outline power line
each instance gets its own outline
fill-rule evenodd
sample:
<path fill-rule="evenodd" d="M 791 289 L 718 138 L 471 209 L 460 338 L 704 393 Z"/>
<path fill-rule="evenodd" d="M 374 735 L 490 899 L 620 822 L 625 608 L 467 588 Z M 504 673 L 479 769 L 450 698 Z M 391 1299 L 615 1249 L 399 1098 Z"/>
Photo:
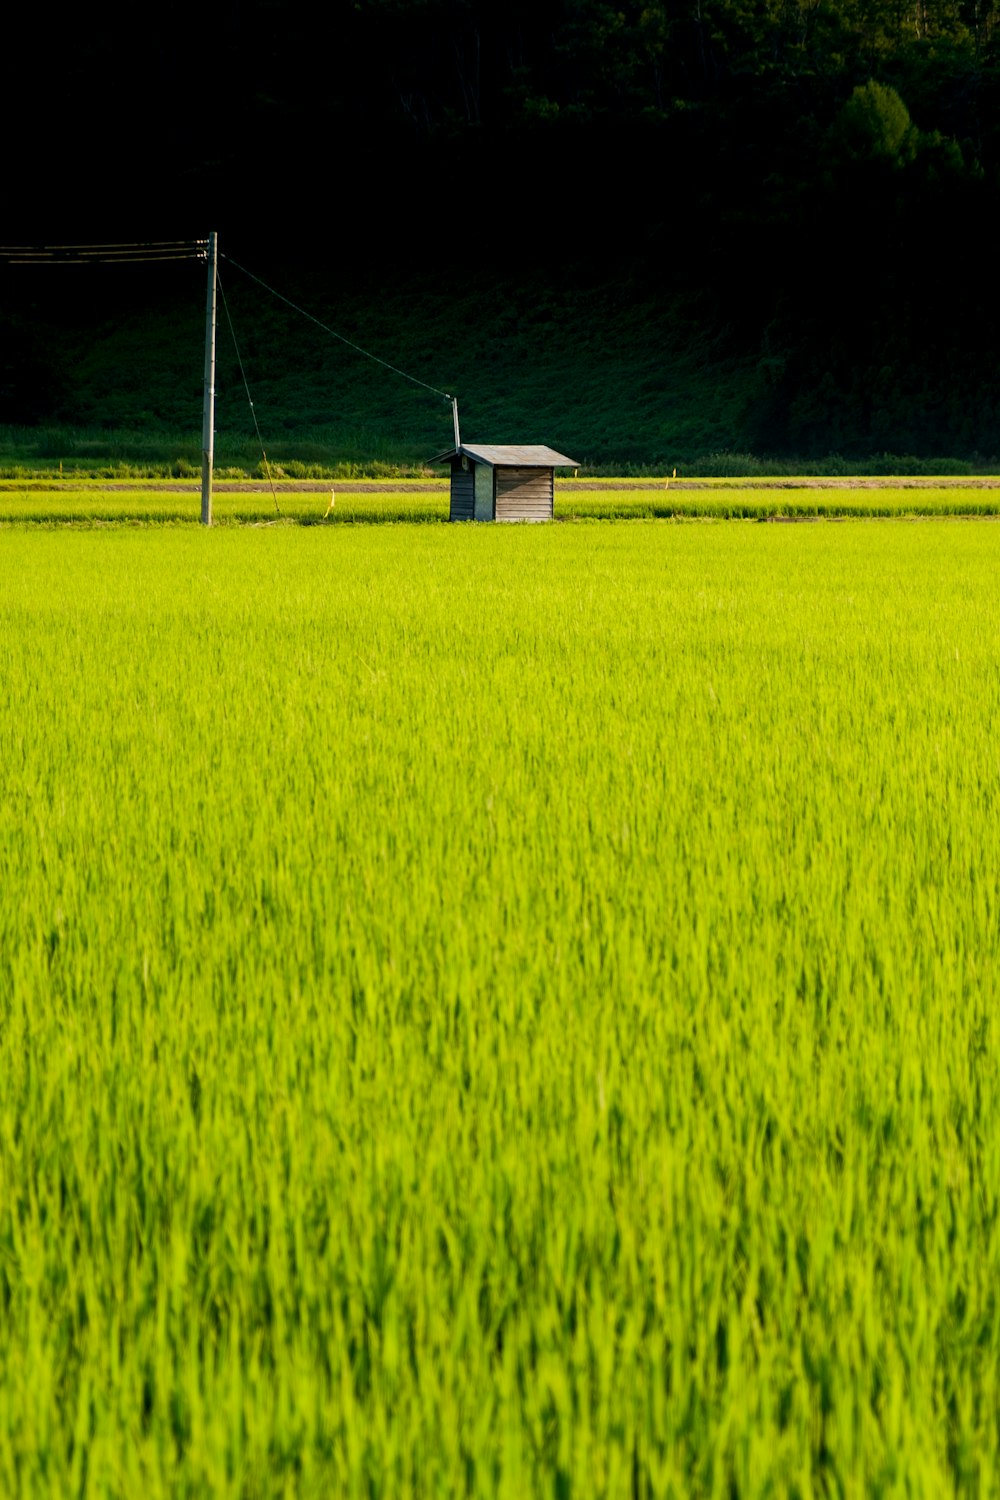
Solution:
<path fill-rule="evenodd" d="M 207 256 L 207 239 L 191 240 L 163 240 L 127 243 L 0 246 L 0 262 L 12 265 L 122 264 L 174 260 L 205 260 Z"/>
<path fill-rule="evenodd" d="M 86 244 L 80 245 L 0 246 L 0 262 L 10 265 L 131 264 L 190 259 L 206 260 L 208 255 L 208 239 L 190 240 L 161 240 L 126 243 Z M 433 393 L 454 404 L 455 398 L 449 393 L 405 371 L 337 331 L 294 302 L 247 268 L 220 252 L 220 256 L 273 296 L 343 344 L 402 378 Z"/>

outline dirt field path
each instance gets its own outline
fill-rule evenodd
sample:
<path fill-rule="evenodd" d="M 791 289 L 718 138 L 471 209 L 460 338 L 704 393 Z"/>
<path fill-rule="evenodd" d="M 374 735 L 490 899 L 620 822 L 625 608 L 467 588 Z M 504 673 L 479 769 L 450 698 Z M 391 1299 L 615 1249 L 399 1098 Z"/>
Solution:
<path fill-rule="evenodd" d="M 684 491 L 715 490 L 794 490 L 961 489 L 992 490 L 1000 488 L 1000 478 L 945 477 L 936 479 L 896 477 L 860 478 L 767 478 L 726 481 L 723 485 L 714 480 L 607 479 L 559 480 L 556 492 L 671 490 Z M 332 489 L 341 494 L 411 493 L 416 494 L 447 493 L 447 481 L 427 482 L 368 480 L 283 480 L 275 481 L 275 490 L 280 494 L 327 493 Z M 198 495 L 197 484 L 155 480 L 116 481 L 103 482 L 99 487 L 106 492 L 146 491 Z M 271 493 L 268 481 L 227 479 L 213 482 L 214 493 Z M 36 487 L 47 489 L 79 489 L 79 482 L 64 480 L 44 483 Z"/>

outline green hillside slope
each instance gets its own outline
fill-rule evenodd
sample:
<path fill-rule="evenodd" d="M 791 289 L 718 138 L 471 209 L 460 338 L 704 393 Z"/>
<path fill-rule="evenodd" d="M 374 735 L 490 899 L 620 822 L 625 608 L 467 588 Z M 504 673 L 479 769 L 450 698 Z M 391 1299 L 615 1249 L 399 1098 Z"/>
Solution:
<path fill-rule="evenodd" d="M 344 336 L 426 384 L 458 395 L 464 436 L 481 440 L 551 442 L 589 466 L 667 467 L 715 450 L 745 446 L 755 380 L 754 361 L 732 347 L 700 316 L 697 298 L 680 295 L 654 301 L 618 277 L 579 274 L 561 287 L 545 272 L 502 281 L 482 273 L 398 272 L 391 278 L 355 274 L 349 280 L 321 271 L 275 273 L 279 291 Z M 253 437 L 253 423 L 233 340 L 234 332 L 264 441 L 275 460 L 419 463 L 447 445 L 453 430 L 446 400 L 363 356 L 294 311 L 223 261 L 218 344 L 217 421 L 221 459 Z M 192 462 L 198 453 L 202 391 L 203 293 L 200 271 L 187 268 L 188 286 L 142 287 L 134 278 L 127 295 L 104 279 L 108 308 L 92 307 L 89 321 L 57 324 L 58 309 L 36 301 L 32 337 L 35 365 L 44 365 L 49 405 L 18 411 L 15 380 L 8 380 L 8 418 L 151 435 L 151 450 L 161 451 L 160 433 L 171 432 Z M 49 446 L 99 457 L 101 438 L 90 431 L 84 439 L 54 437 Z"/>

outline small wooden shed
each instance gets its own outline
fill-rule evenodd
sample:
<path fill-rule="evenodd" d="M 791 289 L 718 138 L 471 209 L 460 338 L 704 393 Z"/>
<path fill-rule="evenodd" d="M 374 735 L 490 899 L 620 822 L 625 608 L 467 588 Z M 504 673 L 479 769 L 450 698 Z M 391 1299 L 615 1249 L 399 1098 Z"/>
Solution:
<path fill-rule="evenodd" d="M 578 462 L 544 445 L 463 444 L 435 457 L 431 463 L 449 464 L 451 469 L 450 520 L 517 521 L 545 521 L 553 518 L 554 467 L 578 467 Z"/>

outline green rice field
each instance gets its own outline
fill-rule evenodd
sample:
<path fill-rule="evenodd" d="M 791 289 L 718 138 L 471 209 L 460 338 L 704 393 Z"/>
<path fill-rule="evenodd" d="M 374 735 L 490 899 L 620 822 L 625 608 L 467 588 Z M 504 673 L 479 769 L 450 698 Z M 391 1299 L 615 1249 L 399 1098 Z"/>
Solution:
<path fill-rule="evenodd" d="M 130 526 L 117 520 L 179 520 L 176 494 L 99 514 L 97 498 L 0 495 L 0 1486 L 7 1497 L 545 1497 L 985 1496 L 1000 1491 L 1000 529 L 986 521 L 802 525 L 358 526 Z M 404 517 L 402 498 L 338 498 L 337 518 Z M 447 499 L 420 494 L 405 502 L 435 520 Z M 317 494 L 294 497 L 308 519 L 326 504 Z M 251 502 L 218 495 L 220 521 Z M 556 502 L 583 517 L 589 494 Z M 901 515 L 927 493 L 899 490 Z"/>
<path fill-rule="evenodd" d="M 595 481 L 556 483 L 555 512 L 557 520 L 696 519 L 822 519 L 1000 515 L 1000 481 L 950 480 L 908 482 L 787 480 L 753 483 L 745 481 L 642 481 L 626 488 Z M 216 488 L 213 501 L 213 522 L 223 525 L 283 522 L 306 524 L 413 522 L 448 521 L 448 481 L 416 481 L 348 482 L 328 481 L 313 488 L 277 483 L 273 493 L 265 484 Z M 195 482 L 110 483 L 0 480 L 0 526 L 22 524 L 77 525 L 198 523 L 200 516 L 200 489 Z"/>

